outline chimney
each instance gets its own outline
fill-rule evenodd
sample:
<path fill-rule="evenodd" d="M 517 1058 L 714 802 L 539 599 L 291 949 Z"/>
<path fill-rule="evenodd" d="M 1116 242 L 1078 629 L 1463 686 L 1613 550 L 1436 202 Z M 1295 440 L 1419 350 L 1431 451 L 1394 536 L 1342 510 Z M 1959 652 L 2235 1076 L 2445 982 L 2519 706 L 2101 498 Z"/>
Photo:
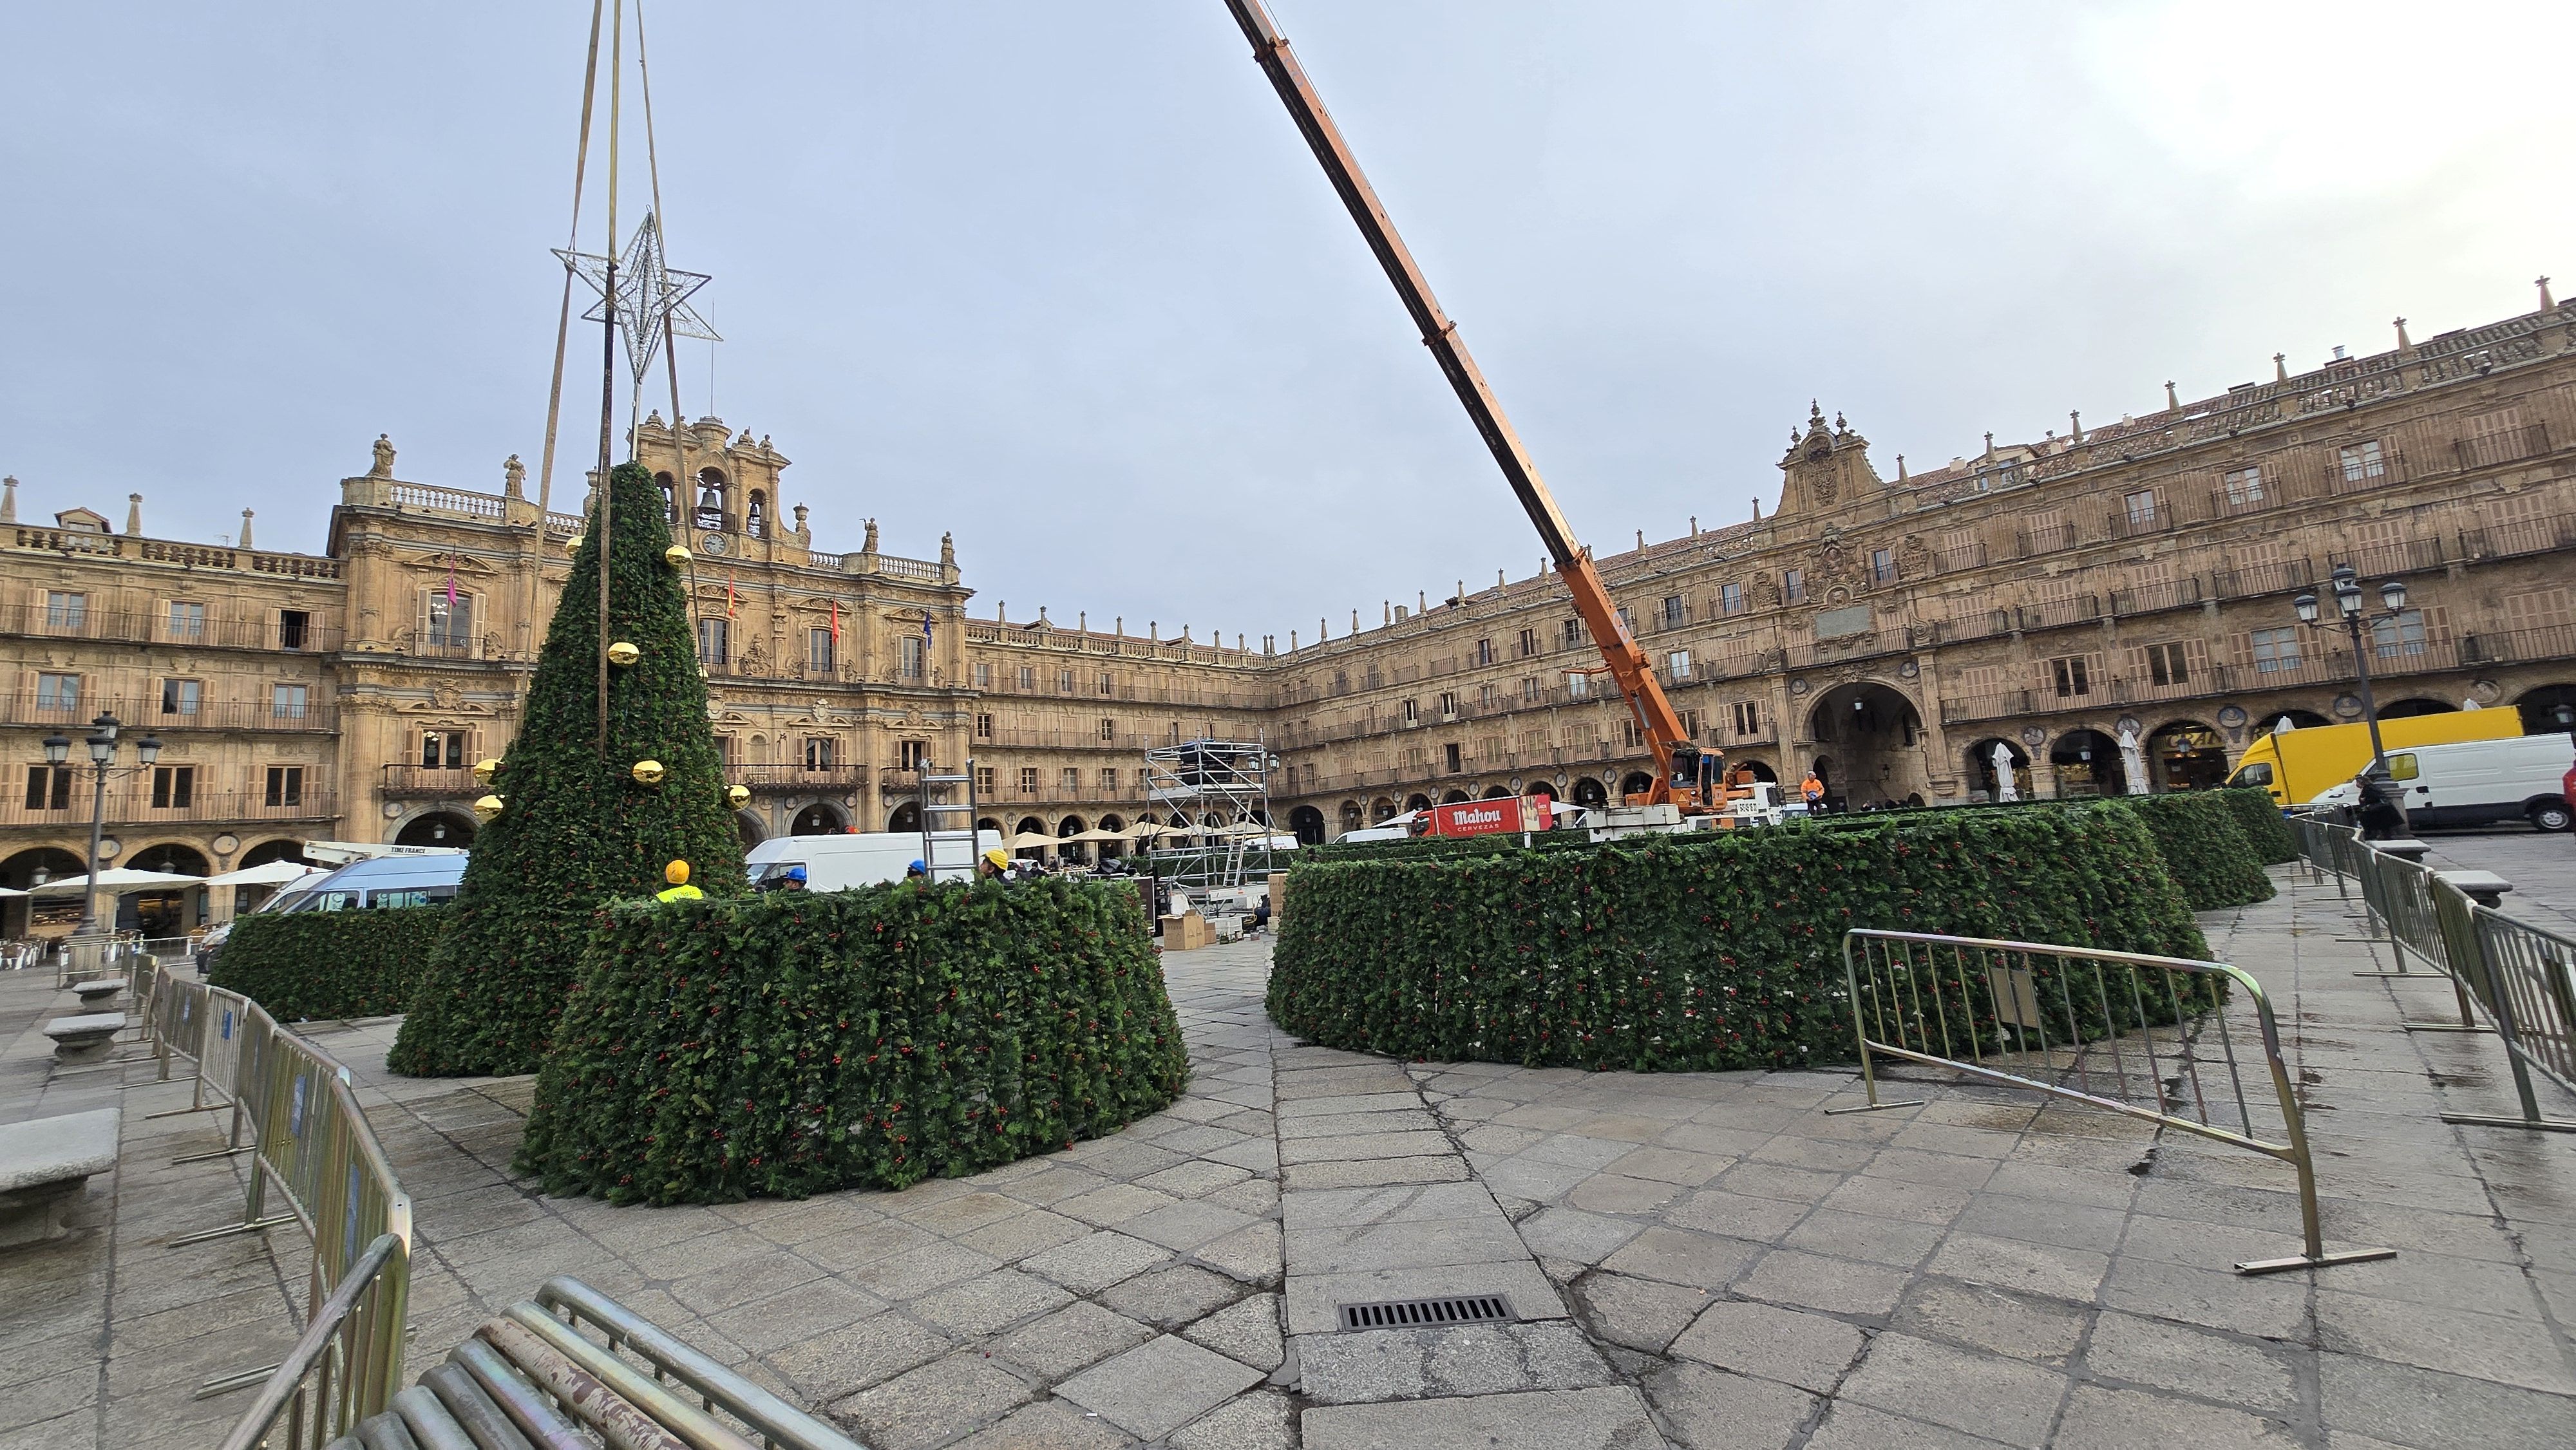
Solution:
<path fill-rule="evenodd" d="M 242 513 L 242 524 L 239 534 L 238 547 L 245 550 L 253 548 L 253 526 L 254 510 L 244 509 Z"/>
<path fill-rule="evenodd" d="M 125 531 L 128 536 L 142 536 L 141 512 L 142 495 L 138 493 L 129 494 L 129 510 Z"/>

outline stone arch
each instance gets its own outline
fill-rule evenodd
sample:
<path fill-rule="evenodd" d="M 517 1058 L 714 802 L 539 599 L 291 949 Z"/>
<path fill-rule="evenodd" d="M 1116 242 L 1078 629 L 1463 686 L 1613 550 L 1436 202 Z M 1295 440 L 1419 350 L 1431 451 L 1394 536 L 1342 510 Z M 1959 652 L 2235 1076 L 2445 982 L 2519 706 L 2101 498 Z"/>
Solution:
<path fill-rule="evenodd" d="M 47 881 L 83 874 L 86 869 L 81 857 L 70 850 L 50 847 L 35 847 L 16 852 L 0 862 L 0 885 L 19 890 L 25 890 Z"/>
<path fill-rule="evenodd" d="M 1869 801 L 1900 799 L 1927 789 L 1931 774 L 1919 707 L 1906 693 L 1882 681 L 1862 680 L 1837 685 L 1825 691 L 1810 709 L 1808 736 L 1821 747 L 1829 745 L 1834 774 L 1819 771 L 1829 807 L 1848 809 Z"/>
<path fill-rule="evenodd" d="M 2295 729 L 2320 728 L 2335 723 L 2327 716 L 2318 712 L 2301 709 L 2286 709 L 2275 711 L 2267 711 L 2257 718 L 2263 726 L 2263 733 L 2269 733 L 2276 729 L 2279 721 L 2286 717 Z"/>
<path fill-rule="evenodd" d="M 1482 795 L 1483 799 L 1507 799 L 1514 797 L 1514 793 L 1508 785 L 1497 784 L 1487 788 Z"/>
<path fill-rule="evenodd" d="M 2525 733 L 2576 732 L 2576 684 L 2543 684 L 2525 692 L 2516 702 Z"/>
<path fill-rule="evenodd" d="M 747 497 L 743 531 L 748 536 L 756 538 L 768 538 L 769 516 L 766 493 L 758 488 L 748 491 Z"/>
<path fill-rule="evenodd" d="M 2378 708 L 2378 715 L 2383 719 L 2410 718 L 2457 711 L 2458 706 L 2442 700 L 2415 696 L 2400 699 Z"/>
<path fill-rule="evenodd" d="M 653 476 L 664 498 L 667 524 L 677 525 L 681 516 L 676 483 L 673 475 L 667 471 L 657 471 Z"/>
<path fill-rule="evenodd" d="M 2227 752 L 2220 734 L 2202 721 L 2176 718 L 2159 726 L 2143 741 L 2153 788 L 2159 792 L 2207 788 L 2223 784 L 2228 772 Z"/>
<path fill-rule="evenodd" d="M 1063 839 L 1079 834 L 1088 827 L 1081 816 L 1068 814 L 1058 822 L 1054 833 L 1063 843 L 1056 848 L 1059 859 L 1069 859 L 1086 862 L 1090 859 L 1089 843 L 1070 842 Z"/>
<path fill-rule="evenodd" d="M 699 527 L 720 528 L 728 489 L 727 476 L 721 468 L 710 465 L 700 470 L 696 476 L 697 496 L 691 517 Z"/>
<path fill-rule="evenodd" d="M 2029 752 L 2017 741 L 1989 735 L 1966 746 L 1963 755 L 1964 778 L 1972 795 L 1988 800 L 2000 799 L 2000 778 L 1992 755 L 1997 745 L 2004 746 L 2009 753 L 2017 798 L 2027 800 L 2037 795 Z"/>
<path fill-rule="evenodd" d="M 476 822 L 453 810 L 433 809 L 414 816 L 400 825 L 392 839 L 392 844 L 412 846 L 470 847 L 477 830 Z"/>
<path fill-rule="evenodd" d="M 1097 855 L 1103 860 L 1123 857 L 1127 848 L 1124 842 L 1100 842 Z M 1098 824 L 1101 830 L 1114 832 L 1123 831 L 1127 823 L 1116 812 L 1103 815 Z"/>
<path fill-rule="evenodd" d="M 1607 804 L 1608 796 L 1607 789 L 1599 779 L 1587 775 L 1574 779 L 1571 788 L 1571 799 L 1576 806 L 1588 808 L 1600 808 Z"/>
<path fill-rule="evenodd" d="M 1433 803 L 1430 797 L 1426 794 L 1417 792 L 1408 796 L 1405 803 L 1405 810 L 1412 811 L 1429 809 Z"/>
<path fill-rule="evenodd" d="M 758 845 L 768 837 L 767 829 L 754 812 L 748 809 L 734 812 L 739 840 L 746 850 Z"/>
<path fill-rule="evenodd" d="M 798 836 L 841 834 L 850 828 L 852 821 L 845 810 L 832 802 L 816 801 L 801 808 L 792 819 L 788 834 Z M 895 811 L 890 819 L 888 831 L 917 830 L 918 811 L 915 805 L 907 803 Z M 900 824 L 908 819 L 916 824 Z M 905 815 L 906 811 L 912 811 L 910 818 Z"/>
<path fill-rule="evenodd" d="M 990 817 L 980 817 L 975 824 L 978 831 L 992 831 L 998 835 L 1003 832 L 1002 824 L 998 818 Z"/>
<path fill-rule="evenodd" d="M 283 861 L 301 861 L 304 842 L 291 838 L 276 838 L 253 845 L 243 852 L 234 869 L 243 869 Z"/>
<path fill-rule="evenodd" d="M 119 865 L 128 869 L 178 875 L 205 876 L 213 874 L 208 858 L 203 852 L 190 845 L 172 842 L 152 845 L 134 853 Z"/>
<path fill-rule="evenodd" d="M 1301 845 L 1316 845 L 1324 842 L 1326 826 L 1322 811 L 1311 805 L 1300 805 L 1291 809 L 1288 819 L 1289 825 Z"/>
<path fill-rule="evenodd" d="M 2088 727 L 2071 730 L 2059 736 L 2050 749 L 2049 762 L 2054 779 L 2054 794 L 2063 797 L 2129 794 L 2130 787 L 2116 739 L 2102 731 Z"/>
<path fill-rule="evenodd" d="M 1737 767 L 1749 773 L 1754 780 L 1776 784 L 1780 781 L 1776 770 L 1764 760 L 1747 758 L 1736 762 Z"/>
<path fill-rule="evenodd" d="M 1341 803 L 1339 810 L 1340 826 L 1344 833 L 1363 828 L 1366 822 L 1365 809 L 1357 799 L 1348 799 Z"/>
<path fill-rule="evenodd" d="M 1466 802 L 1473 799 L 1466 790 L 1454 788 L 1445 793 L 1442 798 L 1442 804 L 1452 804 Z"/>
<path fill-rule="evenodd" d="M 1373 800 L 1370 807 L 1370 823 L 1374 825 L 1390 819 L 1398 813 L 1398 809 L 1392 797 L 1380 796 Z"/>
<path fill-rule="evenodd" d="M 1620 790 L 1623 797 L 1642 794 L 1651 791 L 1654 785 L 1654 778 L 1650 773 L 1641 771 L 1632 771 L 1623 776 L 1620 783 Z"/>

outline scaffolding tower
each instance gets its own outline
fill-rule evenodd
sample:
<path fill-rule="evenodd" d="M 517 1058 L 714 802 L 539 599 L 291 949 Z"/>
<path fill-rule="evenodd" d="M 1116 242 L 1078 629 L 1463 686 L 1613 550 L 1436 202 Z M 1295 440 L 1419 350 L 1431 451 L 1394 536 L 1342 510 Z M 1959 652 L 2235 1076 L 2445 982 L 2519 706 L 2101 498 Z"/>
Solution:
<path fill-rule="evenodd" d="M 924 761 L 918 779 L 918 816 L 922 840 L 921 859 L 930 882 L 959 881 L 971 883 L 977 878 L 979 799 L 976 790 L 974 760 L 970 757 L 961 773 L 941 774 Z"/>
<path fill-rule="evenodd" d="M 1271 817 L 1268 778 L 1276 763 L 1264 742 L 1201 739 L 1148 749 L 1145 755 L 1146 796 L 1159 821 L 1169 823 L 1178 818 L 1205 847 L 1170 855 L 1169 870 L 1156 870 L 1162 880 L 1180 886 L 1232 888 L 1271 871 Z"/>

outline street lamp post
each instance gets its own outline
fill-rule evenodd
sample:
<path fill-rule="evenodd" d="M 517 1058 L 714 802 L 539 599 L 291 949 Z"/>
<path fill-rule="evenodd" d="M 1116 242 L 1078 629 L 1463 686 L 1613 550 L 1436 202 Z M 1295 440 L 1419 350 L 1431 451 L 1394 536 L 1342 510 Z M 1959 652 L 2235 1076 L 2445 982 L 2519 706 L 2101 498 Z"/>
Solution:
<path fill-rule="evenodd" d="M 2359 696 L 2370 739 L 2373 764 L 2380 777 L 2386 777 L 2387 765 L 2364 644 L 2365 629 L 2387 621 L 2398 630 L 2401 641 L 2407 593 L 2404 582 L 2394 579 L 2383 582 L 2379 591 L 2387 612 L 2368 615 L 2355 569 L 2349 564 L 2335 567 L 2330 581 L 2337 613 L 2352 642 Z M 2320 601 L 2314 593 L 2302 593 L 2293 602 L 2299 621 L 2312 627 L 2320 625 L 2322 610 Z"/>
<path fill-rule="evenodd" d="M 93 730 L 84 740 L 93 766 L 93 806 L 82 917 L 74 935 L 77 940 L 98 934 L 96 906 L 104 819 L 105 789 L 113 768 L 121 722 L 111 714 L 103 714 L 92 720 Z M 43 741 L 47 764 L 59 768 L 68 762 L 71 742 L 62 735 L 51 735 Z M 149 769 L 156 763 L 162 742 L 148 735 L 135 743 L 140 769 Z"/>

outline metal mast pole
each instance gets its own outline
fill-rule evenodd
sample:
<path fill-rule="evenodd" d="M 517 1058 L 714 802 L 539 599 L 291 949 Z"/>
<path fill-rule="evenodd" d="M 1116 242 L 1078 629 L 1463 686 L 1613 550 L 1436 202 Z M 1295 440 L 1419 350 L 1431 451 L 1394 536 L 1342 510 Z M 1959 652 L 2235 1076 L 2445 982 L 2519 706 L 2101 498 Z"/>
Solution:
<path fill-rule="evenodd" d="M 600 424 L 598 506 L 595 526 L 598 536 L 598 629 L 596 667 L 596 749 L 605 757 L 609 714 L 610 572 L 613 532 L 612 445 L 617 317 L 616 224 L 624 0 L 618 0 L 612 30 L 607 207 L 606 281 L 603 297 L 603 398 Z"/>

